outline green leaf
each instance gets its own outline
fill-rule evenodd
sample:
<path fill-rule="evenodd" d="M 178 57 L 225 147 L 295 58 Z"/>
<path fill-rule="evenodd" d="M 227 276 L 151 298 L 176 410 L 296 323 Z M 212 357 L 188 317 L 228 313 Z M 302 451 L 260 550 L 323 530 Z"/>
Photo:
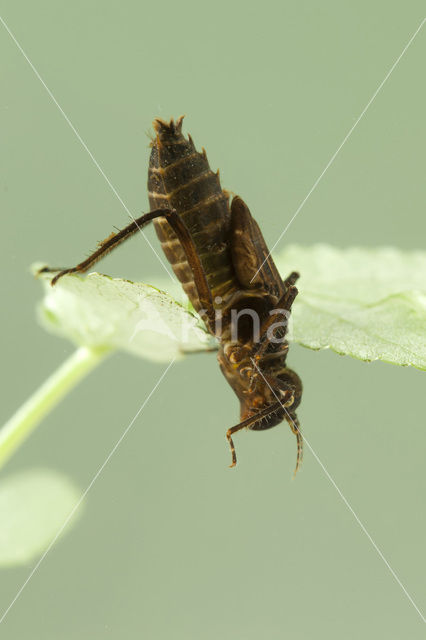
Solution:
<path fill-rule="evenodd" d="M 81 492 L 68 477 L 51 470 L 43 469 L 22 472 L 3 478 L 0 484 L 0 566 L 9 566 L 26 564 L 43 553 L 54 538 L 71 513 L 81 496 Z M 81 515 L 81 506 L 67 524 L 66 531 L 70 532 L 70 523 L 75 524 L 77 517 Z"/>
<path fill-rule="evenodd" d="M 37 276 L 44 282 L 45 296 L 39 308 L 39 318 L 47 330 L 70 339 L 77 344 L 92 348 L 122 349 L 137 355 L 161 362 L 191 351 L 208 350 L 216 347 L 216 342 L 206 331 L 199 317 L 190 307 L 188 301 L 185 305 L 176 301 L 168 294 L 147 284 L 133 282 L 96 273 L 91 273 L 84 277 L 77 275 L 67 275 L 60 279 L 53 288 L 50 284 L 52 274 L 41 274 Z M 42 265 L 38 264 L 32 267 L 34 274 Z"/>
<path fill-rule="evenodd" d="M 410 365 L 426 371 L 426 252 L 405 252 L 391 248 L 353 248 L 340 250 L 326 245 L 317 245 L 312 247 L 288 246 L 275 261 L 278 268 L 284 276 L 293 270 L 300 271 L 301 277 L 297 284 L 300 292 L 293 307 L 293 340 L 306 347 L 313 349 L 329 348 L 340 354 L 347 355 L 366 361 L 379 360 L 405 366 Z"/>
<path fill-rule="evenodd" d="M 293 306 L 290 340 L 315 350 L 329 348 L 338 353 L 367 361 L 379 360 L 405 366 L 410 365 L 426 371 L 426 252 L 405 252 L 390 248 L 352 248 L 341 250 L 325 245 L 307 247 L 289 246 L 274 260 L 283 277 L 295 269 L 302 275 L 298 282 L 299 294 Z M 180 287 L 161 280 L 159 286 L 184 301 L 178 303 L 170 294 L 148 285 L 111 278 L 94 273 L 86 277 L 64 276 L 53 289 L 49 284 L 50 276 L 45 276 L 46 294 L 42 307 L 42 317 L 47 328 L 70 338 L 79 344 L 122 348 L 155 360 L 169 359 L 171 355 L 192 350 L 212 350 L 216 344 L 206 331 L 203 324 L 188 303 Z M 182 339 L 186 331 L 188 338 Z"/>

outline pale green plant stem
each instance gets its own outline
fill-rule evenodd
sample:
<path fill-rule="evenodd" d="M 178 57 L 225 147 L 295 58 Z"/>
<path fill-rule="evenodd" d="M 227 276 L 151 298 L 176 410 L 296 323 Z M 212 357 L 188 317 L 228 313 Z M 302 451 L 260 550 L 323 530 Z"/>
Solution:
<path fill-rule="evenodd" d="M 94 349 L 86 347 L 79 347 L 35 392 L 17 411 L 3 427 L 0 431 L 0 468 L 6 462 L 38 425 L 41 421 L 59 402 L 71 389 L 98 365 L 112 351 L 108 349 Z"/>

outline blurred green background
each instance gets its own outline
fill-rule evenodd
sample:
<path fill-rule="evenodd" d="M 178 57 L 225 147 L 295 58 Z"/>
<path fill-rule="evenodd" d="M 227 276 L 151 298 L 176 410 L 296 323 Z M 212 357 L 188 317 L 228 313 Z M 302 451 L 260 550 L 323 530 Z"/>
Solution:
<path fill-rule="evenodd" d="M 7 639 L 141 638 L 271 639 L 424 638 L 423 622 L 308 449 L 302 470 L 293 483 L 296 442 L 287 425 L 262 433 L 241 433 L 235 439 L 240 466 L 231 471 L 224 431 L 238 420 L 238 403 L 218 369 L 214 354 L 194 355 L 174 365 L 89 493 L 83 518 L 50 552 L 1 625 L 0 634 Z M 223 186 L 245 197 L 269 244 L 273 244 L 421 22 L 424 2 L 232 2 L 40 1 L 36 3 L 3 1 L 0 13 L 134 216 L 148 209 L 146 186 L 149 140 L 146 134 L 153 118 L 186 115 L 185 126 L 199 147 L 206 146 L 212 168 L 220 167 Z M 128 216 L 4 28 L 0 24 L 1 94 L 0 142 L 2 351 L 2 423 L 73 350 L 73 346 L 45 333 L 36 323 L 34 309 L 42 290 L 27 271 L 35 259 L 61 265 L 75 264 L 114 228 L 127 225 Z M 299 417 L 309 442 L 418 605 L 424 609 L 424 443 L 424 373 L 380 363 L 367 364 L 326 352 L 311 352 L 292 345 L 288 362 L 302 377 L 305 390 Z M 406 249 L 422 249 L 426 232 L 424 167 L 426 30 L 424 26 L 280 244 L 327 242 L 340 247 L 394 245 Z M 119 354 L 108 360 L 55 410 L 1 472 L 0 479 L 29 467 L 47 467 L 66 473 L 84 490 L 166 367 Z M 99 265 L 101 272 L 150 282 L 163 275 L 161 264 L 139 235 Z M 35 564 L 0 571 L 0 613 L 7 608 Z M 155 233 L 147 232 L 158 250 Z"/>

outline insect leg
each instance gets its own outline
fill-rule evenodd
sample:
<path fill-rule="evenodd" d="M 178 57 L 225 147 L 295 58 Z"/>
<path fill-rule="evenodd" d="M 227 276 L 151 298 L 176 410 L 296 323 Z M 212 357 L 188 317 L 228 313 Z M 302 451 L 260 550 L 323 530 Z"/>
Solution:
<path fill-rule="evenodd" d="M 297 458 L 293 476 L 295 476 L 301 465 L 303 458 L 303 437 L 300 428 L 300 424 L 295 414 L 289 414 L 286 410 L 286 419 L 292 431 L 296 435 L 297 443 Z"/>
<path fill-rule="evenodd" d="M 111 251 L 139 230 L 155 217 L 163 215 L 169 211 L 168 209 L 161 209 L 146 214 L 136 219 L 124 228 L 115 233 L 111 233 L 107 238 L 100 242 L 97 249 L 85 260 L 71 268 L 61 269 L 46 267 L 40 270 L 40 273 L 60 271 L 51 281 L 53 287 L 59 279 L 66 274 L 75 273 L 84 273 Z"/>
<path fill-rule="evenodd" d="M 98 248 L 85 260 L 73 267 L 61 270 L 51 281 L 52 287 L 64 275 L 77 272 L 82 273 L 89 269 L 108 253 L 154 219 L 160 217 L 165 217 L 176 234 L 181 243 L 190 266 L 193 272 L 194 281 L 201 305 L 205 308 L 209 319 L 214 323 L 215 315 L 212 298 L 204 270 L 192 238 L 185 224 L 175 210 L 166 208 L 152 211 L 139 217 L 117 233 L 113 233 L 100 243 Z M 47 267 L 40 270 L 40 272 L 58 271 Z"/>
<path fill-rule="evenodd" d="M 242 429 L 246 426 L 242 423 L 239 424 L 227 430 L 226 435 L 231 451 L 232 461 L 230 468 L 234 467 L 236 465 L 237 461 L 236 457 L 235 448 L 232 438 L 232 434 L 233 434 L 241 429 Z"/>
<path fill-rule="evenodd" d="M 284 280 L 284 284 L 286 287 L 287 288 L 294 285 L 297 280 L 299 279 L 300 275 L 298 272 L 293 272 Z"/>
<path fill-rule="evenodd" d="M 234 444 L 232 439 L 232 435 L 237 432 L 245 428 L 248 428 L 260 420 L 268 416 L 273 413 L 282 406 L 279 400 L 268 407 L 248 418 L 231 428 L 227 430 L 226 437 L 230 446 L 232 459 L 231 468 L 235 466 L 237 461 Z"/>
<path fill-rule="evenodd" d="M 194 281 L 200 303 L 202 307 L 206 310 L 206 314 L 212 326 L 215 326 L 216 318 L 216 314 L 214 309 L 212 296 L 205 272 L 196 247 L 191 235 L 182 219 L 175 210 L 169 210 L 165 216 L 176 235 L 180 241 L 189 265 L 193 273 Z"/>
<path fill-rule="evenodd" d="M 260 338 L 259 343 L 254 353 L 254 357 L 258 360 L 264 355 L 270 343 L 268 333 L 268 329 L 277 322 L 286 323 L 288 318 L 287 315 L 298 293 L 298 291 L 294 284 L 289 284 L 296 281 L 298 275 L 295 271 L 287 279 L 285 283 L 289 285 L 286 291 L 277 303 L 275 310 L 278 313 L 272 313 L 263 323 L 260 328 Z M 284 332 L 280 337 L 284 344 L 284 338 L 288 328 L 283 326 Z M 282 309 L 283 313 L 279 313 Z"/>

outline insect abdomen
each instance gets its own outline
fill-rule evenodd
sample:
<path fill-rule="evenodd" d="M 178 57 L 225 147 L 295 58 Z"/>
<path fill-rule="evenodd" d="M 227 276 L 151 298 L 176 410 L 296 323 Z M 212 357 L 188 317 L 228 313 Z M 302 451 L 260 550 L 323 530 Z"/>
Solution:
<path fill-rule="evenodd" d="M 228 235 L 230 215 L 227 197 L 220 185 L 219 176 L 211 171 L 205 154 L 197 152 L 191 138 L 186 139 L 181 132 L 182 118 L 175 122 L 166 123 L 160 119 L 154 122 L 156 137 L 153 143 L 149 166 L 148 190 L 151 210 L 165 207 L 175 209 L 186 225 L 192 237 L 204 269 L 213 298 L 217 296 L 225 297 L 237 287 L 228 244 Z M 165 254 L 172 266 L 175 273 L 196 310 L 200 310 L 200 306 L 191 270 L 180 242 L 167 221 L 163 219 L 153 221 Z"/>

